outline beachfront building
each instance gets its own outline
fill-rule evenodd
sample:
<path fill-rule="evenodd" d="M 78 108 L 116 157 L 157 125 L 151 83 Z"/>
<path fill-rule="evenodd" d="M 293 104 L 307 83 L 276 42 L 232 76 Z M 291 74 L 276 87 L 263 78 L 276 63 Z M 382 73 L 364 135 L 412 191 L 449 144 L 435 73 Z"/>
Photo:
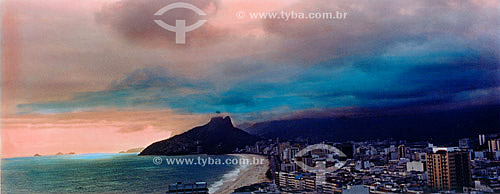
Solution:
<path fill-rule="evenodd" d="M 323 193 L 340 194 L 342 194 L 342 189 L 338 187 L 340 186 L 338 184 L 331 182 L 327 181 L 322 184 L 322 188 L 321 189 Z"/>
<path fill-rule="evenodd" d="M 316 187 L 316 178 L 315 174 L 311 173 L 288 172 L 286 172 L 280 171 L 282 172 L 276 172 L 276 177 L 278 177 L 278 179 L 277 183 L 280 188 L 284 190 L 293 191 L 315 191 Z"/>
<path fill-rule="evenodd" d="M 179 183 L 169 185 L 168 188 L 167 194 L 208 194 L 208 190 L 207 183 L 205 182 L 199 182 L 188 184 L 184 184 L 181 182 L 177 182 Z"/>

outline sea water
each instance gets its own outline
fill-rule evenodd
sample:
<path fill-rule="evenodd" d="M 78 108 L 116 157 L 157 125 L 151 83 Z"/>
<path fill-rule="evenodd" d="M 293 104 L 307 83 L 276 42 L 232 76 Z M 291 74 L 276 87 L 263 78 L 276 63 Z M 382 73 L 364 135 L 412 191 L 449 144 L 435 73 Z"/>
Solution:
<path fill-rule="evenodd" d="M 162 164 L 158 164 L 158 160 L 154 161 L 154 156 L 137 156 L 137 154 L 82 154 L 78 155 L 66 155 L 16 158 L 2 159 L 1 166 L 2 171 L 1 188 L 3 193 L 166 193 L 169 184 L 180 182 L 191 183 L 200 181 L 207 182 L 211 193 L 215 192 L 222 184 L 225 179 L 233 179 L 242 167 L 238 165 L 210 165 L 206 166 L 196 165 L 178 165 L 166 164 L 164 155 Z M 223 160 L 239 157 L 231 155 L 209 156 Z M 199 158 L 194 156 L 176 156 L 167 158 Z"/>

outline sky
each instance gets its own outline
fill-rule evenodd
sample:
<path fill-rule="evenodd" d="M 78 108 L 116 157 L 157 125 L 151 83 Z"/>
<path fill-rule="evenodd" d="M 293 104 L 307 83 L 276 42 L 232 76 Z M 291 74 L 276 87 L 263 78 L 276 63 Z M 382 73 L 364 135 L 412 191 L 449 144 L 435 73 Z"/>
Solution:
<path fill-rule="evenodd" d="M 164 139 L 206 122 L 218 112 L 232 116 L 235 124 L 285 118 L 349 114 L 356 110 L 401 109 L 409 112 L 424 109 L 439 110 L 473 105 L 498 104 L 500 93 L 499 48 L 500 43 L 499 2 L 495 0 L 378 0 L 333 0 L 185 0 L 206 12 L 206 16 L 199 16 L 190 10 L 180 9 L 172 10 L 162 16 L 154 16 L 155 12 L 176 0 L 49 0 L 43 1 L 21 0 L 5 0 L 1 3 L 2 63 L 2 157 L 10 157 L 64 153 L 116 152 L 138 147 L 144 147 L 155 141 Z M 301 13 L 345 12 L 348 16 L 343 20 L 320 19 L 251 19 L 249 12 L 276 12 Z M 170 24 L 175 24 L 175 20 L 184 19 L 188 25 L 202 19 L 207 20 L 203 26 L 186 34 L 186 44 L 175 44 L 175 34 L 158 26 L 154 19 L 160 19 Z M 238 12 L 247 13 L 245 18 L 236 17 Z"/>

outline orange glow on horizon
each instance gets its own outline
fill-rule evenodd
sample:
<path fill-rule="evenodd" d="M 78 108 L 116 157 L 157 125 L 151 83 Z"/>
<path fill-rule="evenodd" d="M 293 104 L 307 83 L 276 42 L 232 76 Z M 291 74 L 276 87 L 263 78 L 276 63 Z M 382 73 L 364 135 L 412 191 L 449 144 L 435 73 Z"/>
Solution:
<path fill-rule="evenodd" d="M 78 154 L 85 153 L 114 153 L 140 147 L 145 147 L 156 141 L 162 140 L 190 129 L 195 126 L 207 123 L 211 115 L 198 115 L 178 114 L 170 110 L 144 111 L 119 111 L 109 110 L 98 112 L 79 112 L 52 114 L 43 114 L 12 115 L 6 116 L 2 119 L 2 158 L 6 158 L 28 156 L 32 156 L 36 154 L 45 155 L 53 155 L 59 152 L 66 153 L 74 152 Z"/>

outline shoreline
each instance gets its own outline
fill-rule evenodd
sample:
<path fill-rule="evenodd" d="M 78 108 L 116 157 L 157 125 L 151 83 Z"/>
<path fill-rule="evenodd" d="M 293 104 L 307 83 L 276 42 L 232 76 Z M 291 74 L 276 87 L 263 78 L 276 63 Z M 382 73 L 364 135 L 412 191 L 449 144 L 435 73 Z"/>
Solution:
<path fill-rule="evenodd" d="M 250 160 L 248 161 L 253 161 L 253 158 L 264 159 L 264 163 L 255 165 L 243 165 L 236 169 L 237 173 L 236 177 L 231 177 L 231 173 L 236 173 L 232 172 L 225 174 L 222 180 L 222 185 L 215 187 L 219 189 L 212 191 L 208 191 L 211 193 L 215 193 L 228 194 L 232 193 L 236 189 L 242 187 L 251 185 L 256 183 L 267 182 L 270 180 L 266 178 L 266 173 L 269 167 L 269 160 L 265 156 L 249 154 L 233 154 L 236 156 L 244 158 Z M 228 175 L 228 177 L 225 176 Z"/>

